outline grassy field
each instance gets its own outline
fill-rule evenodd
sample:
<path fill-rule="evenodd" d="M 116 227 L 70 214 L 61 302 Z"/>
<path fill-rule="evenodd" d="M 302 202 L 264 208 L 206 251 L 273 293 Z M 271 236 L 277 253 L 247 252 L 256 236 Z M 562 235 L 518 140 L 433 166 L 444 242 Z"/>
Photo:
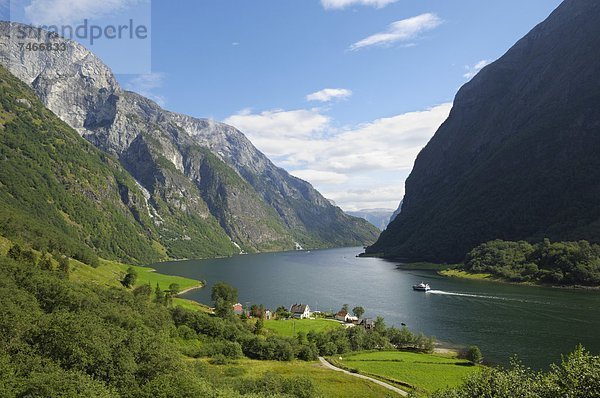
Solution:
<path fill-rule="evenodd" d="M 130 266 L 125 264 L 119 263 L 114 261 L 100 260 L 100 266 L 94 268 L 71 259 L 72 272 L 71 276 L 72 280 L 82 282 L 91 282 L 109 286 L 115 286 L 120 285 L 120 280 Z M 200 282 L 192 279 L 175 276 L 166 275 L 155 272 L 152 268 L 136 266 L 132 267 L 137 271 L 138 275 L 136 286 L 149 283 L 153 288 L 158 284 L 163 289 L 167 289 L 171 283 L 177 283 L 182 291 L 186 289 L 202 286 Z"/>
<path fill-rule="evenodd" d="M 340 323 L 336 321 L 324 319 L 298 319 L 294 320 L 290 319 L 291 320 L 270 320 L 264 321 L 264 328 L 269 330 L 279 335 L 293 337 L 300 331 L 307 333 L 312 330 L 319 332 L 342 327 Z M 295 333 L 293 332 L 295 327 Z"/>
<path fill-rule="evenodd" d="M 397 268 L 403 270 L 434 270 L 438 271 L 449 270 L 457 266 L 453 264 L 439 264 L 424 262 L 418 262 L 416 263 L 397 264 Z"/>
<path fill-rule="evenodd" d="M 449 269 L 445 270 L 440 270 L 439 274 L 444 276 L 468 279 L 481 280 L 494 280 L 491 274 L 485 273 L 469 273 L 465 271 L 457 269 Z"/>
<path fill-rule="evenodd" d="M 180 306 L 186 309 L 191 310 L 200 311 L 208 313 L 213 313 L 213 310 L 208 306 L 197 302 L 192 300 L 181 298 L 174 298 L 173 300 L 173 304 L 175 307 Z"/>
<path fill-rule="evenodd" d="M 238 360 L 235 364 L 225 365 L 208 365 L 208 361 L 203 359 L 202 362 L 206 364 L 215 378 L 228 382 L 236 378 L 256 378 L 268 373 L 274 373 L 286 377 L 296 377 L 300 376 L 308 378 L 313 382 L 320 396 L 331 398 L 343 398 L 350 397 L 373 398 L 398 397 L 398 395 L 371 382 L 325 368 L 317 362 L 293 361 L 289 362 L 271 361 L 257 361 L 248 359 Z"/>
<path fill-rule="evenodd" d="M 367 352 L 345 355 L 341 361 L 338 357 L 333 358 L 333 362 L 348 368 L 358 369 L 362 374 L 378 377 L 386 381 L 393 381 L 412 386 L 420 393 L 430 393 L 442 388 L 458 386 L 464 377 L 473 372 L 478 371 L 478 367 L 470 366 L 468 362 L 447 356 L 432 354 L 426 354 L 396 351 L 385 351 L 381 352 Z"/>
<path fill-rule="evenodd" d="M 120 280 L 130 266 L 117 262 L 100 259 L 100 265 L 96 268 L 91 267 L 76 260 L 71 259 L 71 267 L 72 271 L 70 276 L 71 280 L 82 283 L 93 283 L 108 286 L 121 287 Z M 156 272 L 151 268 L 146 267 L 132 266 L 138 273 L 138 277 L 135 286 L 139 286 L 143 284 L 150 284 L 154 290 L 157 282 L 162 289 L 168 289 L 171 283 L 178 283 L 181 291 L 191 288 L 202 287 L 200 282 L 192 279 L 162 274 Z M 209 307 L 191 300 L 180 298 L 174 298 L 173 303 L 176 306 L 181 306 L 187 309 L 201 311 L 211 313 L 212 311 Z"/>

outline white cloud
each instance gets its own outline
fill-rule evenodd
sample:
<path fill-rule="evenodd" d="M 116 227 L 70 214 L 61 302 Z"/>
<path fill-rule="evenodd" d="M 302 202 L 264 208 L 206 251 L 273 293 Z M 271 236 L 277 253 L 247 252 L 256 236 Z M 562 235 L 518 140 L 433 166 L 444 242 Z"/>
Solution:
<path fill-rule="evenodd" d="M 366 209 L 386 208 L 393 209 L 397 208 L 399 202 L 402 198 L 404 194 L 404 185 L 399 177 L 386 186 L 377 186 L 369 183 L 363 180 L 363 188 L 351 188 L 344 190 L 335 190 L 326 192 L 325 196 L 329 199 L 333 200 L 336 204 L 345 210 L 350 211 L 356 211 Z"/>
<path fill-rule="evenodd" d="M 88 19 L 101 18 L 123 10 L 140 3 L 145 0 L 41 0 L 32 0 L 30 4 L 25 7 L 25 15 L 34 25 L 72 24 L 79 22 L 86 18 Z"/>
<path fill-rule="evenodd" d="M 322 6 L 326 9 L 343 9 L 355 5 L 359 5 L 372 6 L 378 8 L 382 8 L 390 4 L 394 3 L 399 0 L 321 0 Z"/>
<path fill-rule="evenodd" d="M 434 29 L 444 22 L 436 15 L 431 13 L 426 13 L 414 17 L 394 22 L 388 26 L 387 30 L 370 36 L 355 43 L 350 46 L 350 50 L 356 50 L 367 47 L 374 46 L 386 46 L 398 42 L 407 42 L 416 38 L 422 33 Z M 409 47 L 415 43 L 408 43 Z"/>
<path fill-rule="evenodd" d="M 162 107 L 165 105 L 165 98 L 154 91 L 162 86 L 165 77 L 163 73 L 151 73 L 149 74 L 140 74 L 128 81 L 125 86 L 127 90 L 135 92 L 154 101 Z"/>
<path fill-rule="evenodd" d="M 330 121 L 329 117 L 320 113 L 318 109 L 303 109 L 286 111 L 278 109 L 265 111 L 253 114 L 250 109 L 245 109 L 225 119 L 225 123 L 235 126 L 251 138 L 252 142 L 264 152 L 272 156 L 286 156 L 291 154 L 295 145 L 302 145 L 303 141 L 319 135 L 329 127 Z"/>
<path fill-rule="evenodd" d="M 290 173 L 306 181 L 312 182 L 310 183 L 314 184 L 341 184 L 347 182 L 349 178 L 347 175 L 335 172 L 325 171 L 319 170 L 301 169 L 303 170 L 295 170 Z"/>
<path fill-rule="evenodd" d="M 312 93 L 306 96 L 306 101 L 313 101 L 328 102 L 334 99 L 342 99 L 350 97 L 352 95 L 352 91 L 347 89 L 339 89 L 327 88 L 322 90 Z"/>
<path fill-rule="evenodd" d="M 403 195 L 404 180 L 412 168 L 416 156 L 447 117 L 451 108 L 451 103 L 445 103 L 425 110 L 406 113 L 379 119 L 350 128 L 340 129 L 334 127 L 332 119 L 318 109 L 296 110 L 289 111 L 281 110 L 254 113 L 246 109 L 228 118 L 224 121 L 238 128 L 247 135 L 252 142 L 278 165 L 285 168 L 291 173 L 314 184 L 325 197 L 332 199 L 344 209 L 357 209 L 381 207 L 395 208 Z"/>
<path fill-rule="evenodd" d="M 489 64 L 489 61 L 485 60 L 482 60 L 472 66 L 466 65 L 465 68 L 468 71 L 462 76 L 465 78 L 470 80 L 471 79 L 483 68 Z"/>

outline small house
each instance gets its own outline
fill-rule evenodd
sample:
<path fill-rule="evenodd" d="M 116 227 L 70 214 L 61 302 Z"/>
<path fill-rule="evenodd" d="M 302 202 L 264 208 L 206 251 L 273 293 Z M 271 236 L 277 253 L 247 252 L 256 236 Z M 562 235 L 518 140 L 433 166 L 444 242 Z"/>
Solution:
<path fill-rule="evenodd" d="M 242 315 L 242 314 L 244 311 L 243 307 L 241 303 L 237 303 L 232 306 L 233 308 L 233 312 L 237 315 Z"/>
<path fill-rule="evenodd" d="M 271 311 L 267 309 L 267 310 L 264 311 L 264 319 L 267 320 L 271 320 L 273 316 L 273 315 Z"/>
<path fill-rule="evenodd" d="M 361 319 L 359 323 L 358 324 L 362 326 L 366 329 L 369 330 L 374 329 L 374 323 L 373 319 L 369 318 L 364 318 L 366 319 Z"/>
<path fill-rule="evenodd" d="M 337 320 L 344 322 L 348 322 L 348 319 L 350 316 L 348 312 L 344 310 L 340 310 L 339 312 L 335 314 L 334 318 Z"/>
<path fill-rule="evenodd" d="M 290 311 L 289 311 L 292 315 L 292 317 L 299 319 L 304 319 L 309 318 L 311 314 L 309 305 L 303 304 L 295 304 L 290 307 Z"/>

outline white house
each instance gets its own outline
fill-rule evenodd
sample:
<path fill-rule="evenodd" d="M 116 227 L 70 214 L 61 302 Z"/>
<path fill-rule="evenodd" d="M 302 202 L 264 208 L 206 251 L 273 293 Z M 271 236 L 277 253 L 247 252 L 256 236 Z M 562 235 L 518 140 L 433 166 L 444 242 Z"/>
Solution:
<path fill-rule="evenodd" d="M 308 305 L 304 304 L 293 304 L 290 308 L 289 312 L 291 313 L 294 318 L 302 319 L 309 318 L 311 315 L 310 308 Z"/>
<path fill-rule="evenodd" d="M 348 323 L 352 323 L 356 321 L 358 321 L 358 317 L 353 316 L 348 313 L 348 312 L 344 310 L 341 310 L 333 317 L 337 320 Z"/>
<path fill-rule="evenodd" d="M 341 321 L 346 322 L 347 317 L 349 316 L 348 312 L 344 310 L 340 310 L 339 312 L 335 314 L 334 318 L 337 320 Z"/>

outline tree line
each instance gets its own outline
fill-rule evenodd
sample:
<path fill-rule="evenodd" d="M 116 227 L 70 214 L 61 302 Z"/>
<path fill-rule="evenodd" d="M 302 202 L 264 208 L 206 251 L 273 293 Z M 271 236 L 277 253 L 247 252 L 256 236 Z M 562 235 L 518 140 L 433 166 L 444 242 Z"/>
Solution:
<path fill-rule="evenodd" d="M 508 369 L 496 368 L 482 368 L 481 372 L 474 373 L 467 377 L 463 384 L 457 388 L 440 391 L 433 394 L 432 398 L 511 398 L 515 397 L 532 398 L 554 398 L 558 397 L 581 398 L 600 398 L 600 356 L 595 356 L 586 351 L 582 346 L 578 346 L 574 351 L 562 359 L 561 363 L 551 365 L 549 371 L 535 371 L 526 367 L 515 358 L 511 360 L 511 365 Z"/>
<path fill-rule="evenodd" d="M 489 273 L 498 277 L 517 282 L 538 282 L 565 285 L 600 285 L 600 245 L 583 240 L 575 242 L 551 242 L 545 238 L 541 243 L 531 243 L 523 241 L 514 242 L 510 241 L 496 240 L 482 244 L 470 251 L 466 257 L 464 267 L 467 271 L 481 273 Z"/>

